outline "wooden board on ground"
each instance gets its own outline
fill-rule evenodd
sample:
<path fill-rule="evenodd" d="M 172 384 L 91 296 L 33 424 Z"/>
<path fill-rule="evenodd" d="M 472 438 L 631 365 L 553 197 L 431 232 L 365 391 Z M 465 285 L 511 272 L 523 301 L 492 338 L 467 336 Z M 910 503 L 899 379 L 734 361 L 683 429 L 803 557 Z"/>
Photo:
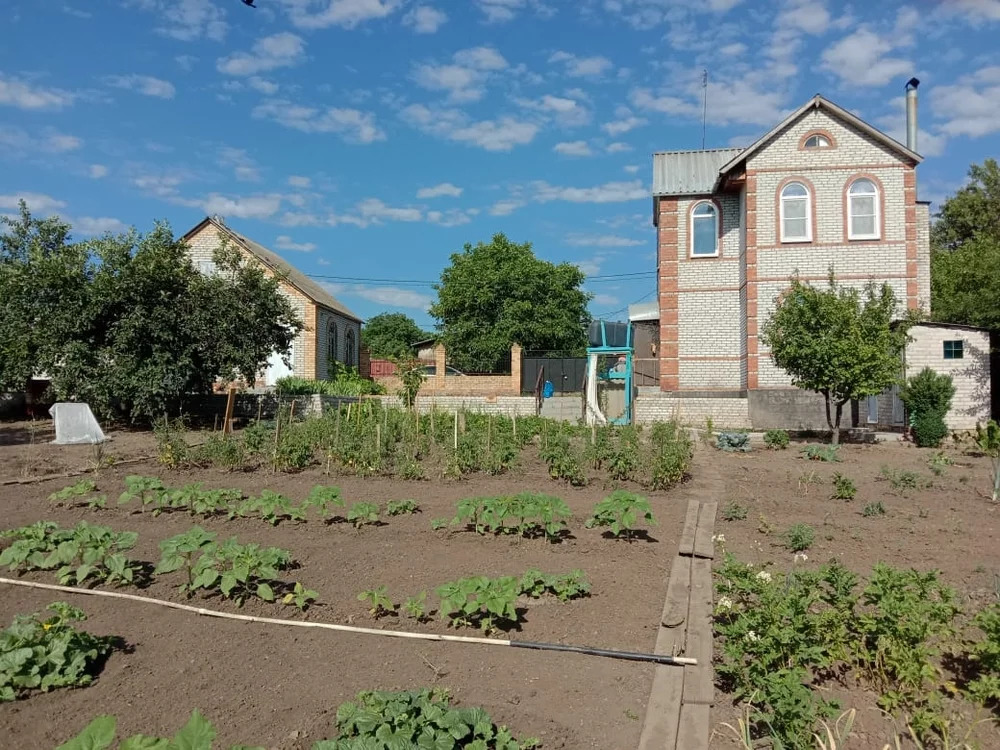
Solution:
<path fill-rule="evenodd" d="M 678 556 L 674 559 L 668 583 L 667 594 L 661 621 L 663 627 L 673 631 L 672 637 L 677 648 L 682 649 L 685 643 L 685 633 L 686 627 L 680 627 L 686 623 L 688 616 L 690 584 L 691 558 Z M 659 651 L 660 640 L 663 636 L 662 632 L 658 635 L 657 644 L 657 653 L 671 653 L 668 651 Z"/>
<path fill-rule="evenodd" d="M 714 555 L 714 543 L 711 537 L 714 535 L 715 519 L 717 511 L 717 502 L 712 501 L 701 503 L 693 547 L 693 556 L 712 559 Z"/>
<path fill-rule="evenodd" d="M 692 555 L 694 552 L 694 545 L 699 513 L 699 501 L 691 499 L 688 504 L 685 519 L 680 538 L 678 554 L 683 555 Z"/>
<path fill-rule="evenodd" d="M 684 746 L 676 744 L 681 713 L 684 676 L 684 668 L 660 665 L 655 670 L 653 683 L 639 743 L 639 750 L 673 750 Z"/>
<path fill-rule="evenodd" d="M 713 650 L 712 631 L 712 563 L 709 559 L 693 558 L 692 563 L 690 603 L 688 617 L 689 623 L 685 655 L 698 659 L 697 665 L 685 667 L 684 693 L 683 699 L 685 704 L 691 703 L 710 705 L 714 700 L 714 693 L 712 659 Z"/>
<path fill-rule="evenodd" d="M 689 704 L 685 703 L 682 707 L 676 745 L 677 750 L 708 750 L 710 735 L 710 706 L 701 704 Z"/>

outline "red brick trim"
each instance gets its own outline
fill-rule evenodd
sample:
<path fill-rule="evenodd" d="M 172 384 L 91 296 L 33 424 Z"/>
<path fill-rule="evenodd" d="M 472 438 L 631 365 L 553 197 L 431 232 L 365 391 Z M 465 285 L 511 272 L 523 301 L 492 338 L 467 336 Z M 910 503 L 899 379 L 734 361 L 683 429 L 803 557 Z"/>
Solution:
<path fill-rule="evenodd" d="M 919 305 L 918 295 L 919 291 L 916 271 L 918 258 L 917 237 L 916 184 L 916 175 L 914 166 L 908 166 L 903 174 L 905 217 L 905 239 L 907 264 L 908 270 L 912 267 L 914 274 L 907 276 L 907 293 L 906 298 L 907 308 L 913 310 L 918 309 Z"/>
<path fill-rule="evenodd" d="M 723 222 L 723 210 L 720 202 L 714 197 L 695 199 L 688 208 L 686 217 L 687 225 L 687 246 L 685 254 L 685 260 L 700 260 L 711 259 L 716 260 L 722 258 Z M 717 228 L 716 245 L 716 252 L 712 255 L 695 255 L 693 251 L 694 237 L 694 211 L 701 203 L 711 203 L 716 211 L 716 224 Z"/>
<path fill-rule="evenodd" d="M 828 131 L 823 129 L 815 129 L 807 132 L 800 140 L 798 146 L 798 151 L 828 151 L 837 148 L 837 142 L 833 135 Z M 805 142 L 814 135 L 820 135 L 828 139 L 830 145 L 823 147 L 806 147 Z"/>
<path fill-rule="evenodd" d="M 775 204 L 775 240 L 782 247 L 811 247 L 817 237 L 816 208 L 816 191 L 811 181 L 801 176 L 791 176 L 785 178 L 777 185 L 774 198 Z M 781 195 L 784 188 L 793 183 L 799 183 L 805 186 L 809 193 L 808 200 L 810 239 L 806 241 L 792 241 L 788 242 L 782 241 Z"/>
<path fill-rule="evenodd" d="M 882 245 L 887 243 L 885 228 L 885 190 L 881 180 L 873 174 L 865 172 L 860 172 L 848 178 L 844 184 L 842 200 L 843 212 L 843 235 L 845 243 L 853 245 L 875 244 Z M 875 239 L 850 239 L 849 234 L 850 227 L 849 222 L 849 192 L 854 183 L 862 179 L 866 179 L 872 182 L 876 187 L 879 218 L 879 237 Z"/>
<path fill-rule="evenodd" d="M 659 347 L 660 371 L 660 386 L 662 391 L 677 391 L 679 384 L 678 337 L 678 303 L 677 284 L 680 250 L 678 246 L 678 198 L 660 198 L 659 205 L 657 246 L 658 250 L 658 291 L 660 315 L 660 343 Z"/>

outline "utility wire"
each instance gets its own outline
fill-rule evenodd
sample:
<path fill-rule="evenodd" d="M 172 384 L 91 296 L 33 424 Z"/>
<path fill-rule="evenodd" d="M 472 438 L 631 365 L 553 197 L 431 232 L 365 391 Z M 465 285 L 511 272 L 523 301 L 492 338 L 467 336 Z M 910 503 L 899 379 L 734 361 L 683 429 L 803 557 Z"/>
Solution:
<path fill-rule="evenodd" d="M 432 286 L 440 283 L 440 280 L 399 279 L 383 278 L 338 276 L 339 275 L 306 274 L 309 278 L 365 284 L 386 284 L 416 286 Z M 585 283 L 597 282 L 599 283 L 644 278 L 656 274 L 656 270 L 633 272 L 617 274 L 586 276 Z"/>

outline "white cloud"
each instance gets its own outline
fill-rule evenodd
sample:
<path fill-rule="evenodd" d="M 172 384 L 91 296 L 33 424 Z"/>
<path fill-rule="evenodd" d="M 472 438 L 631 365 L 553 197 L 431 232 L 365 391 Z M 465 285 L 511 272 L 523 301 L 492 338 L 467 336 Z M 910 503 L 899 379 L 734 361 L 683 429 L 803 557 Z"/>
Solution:
<path fill-rule="evenodd" d="M 62 9 L 66 14 L 83 19 L 88 19 L 92 17 L 92 13 L 72 6 L 68 4 L 64 4 Z"/>
<path fill-rule="evenodd" d="M 430 223 L 445 227 L 452 227 L 464 225 L 470 223 L 478 212 L 476 209 L 468 210 L 453 209 L 445 211 L 428 211 L 426 214 L 426 220 Z"/>
<path fill-rule="evenodd" d="M 226 21 L 226 13 L 221 4 L 214 0 L 132 0 L 131 4 L 158 14 L 160 18 L 160 24 L 154 28 L 159 34 L 183 41 L 194 41 L 203 38 L 219 42 L 225 38 L 228 28 Z"/>
<path fill-rule="evenodd" d="M 199 203 L 206 214 L 247 219 L 266 219 L 277 213 L 281 206 L 281 196 L 274 194 L 229 197 L 216 193 L 211 193 Z"/>
<path fill-rule="evenodd" d="M 175 61 L 182 70 L 189 72 L 193 69 L 195 64 L 199 60 L 196 56 L 184 54 L 183 55 L 179 55 L 174 58 Z"/>
<path fill-rule="evenodd" d="M 417 192 L 416 197 L 419 199 L 427 199 L 439 197 L 459 197 L 463 194 L 463 189 L 448 182 L 444 182 L 434 186 L 421 188 Z"/>
<path fill-rule="evenodd" d="M 593 155 L 593 152 L 586 141 L 580 140 L 575 141 L 558 143 L 553 147 L 553 151 L 565 156 L 583 157 Z"/>
<path fill-rule="evenodd" d="M 259 119 L 268 119 L 290 128 L 309 133 L 337 133 L 347 142 L 367 144 L 385 139 L 385 134 L 376 124 L 374 115 L 354 109 L 329 107 L 322 109 L 295 104 L 286 100 L 267 100 L 253 109 L 252 116 Z"/>
<path fill-rule="evenodd" d="M 434 91 L 446 91 L 453 102 L 465 102 L 476 101 L 483 96 L 485 84 L 491 74 L 509 67 L 508 63 L 498 51 L 489 47 L 475 47 L 456 52 L 452 57 L 452 64 L 421 63 L 413 69 L 413 80 L 422 87 Z"/>
<path fill-rule="evenodd" d="M 72 226 L 74 233 L 85 236 L 92 236 L 101 235 L 109 232 L 114 233 L 119 233 L 127 231 L 129 227 L 126 224 L 115 218 L 105 217 L 90 217 L 85 216 L 79 217 L 72 221 Z"/>
<path fill-rule="evenodd" d="M 889 83 L 893 78 L 905 76 L 913 70 L 912 62 L 903 58 L 887 56 L 897 46 L 888 39 L 882 37 L 866 27 L 862 27 L 829 47 L 822 54 L 822 68 L 838 77 L 841 83 L 846 86 L 859 86 L 878 87 Z"/>
<path fill-rule="evenodd" d="M 597 305 L 603 307 L 610 307 L 619 304 L 620 300 L 619 298 L 613 295 L 605 293 L 596 293 L 592 299 L 592 302 Z"/>
<path fill-rule="evenodd" d="M 615 137 L 621 135 L 644 125 L 648 122 L 645 118 L 638 117 L 633 114 L 629 108 L 625 107 L 619 107 L 616 111 L 616 115 L 617 119 L 604 123 L 600 128 L 611 137 Z"/>
<path fill-rule="evenodd" d="M 105 79 L 108 85 L 125 90 L 131 90 L 146 96 L 167 99 L 171 99 L 175 96 L 176 90 L 175 86 L 168 81 L 150 76 L 134 74 L 110 76 Z"/>
<path fill-rule="evenodd" d="M 774 85 L 768 74 L 755 72 L 742 78 L 719 81 L 709 81 L 707 89 L 708 95 L 708 120 L 714 125 L 727 125 L 737 123 L 746 123 L 758 125 L 771 125 L 780 120 L 784 110 L 785 95 L 781 91 L 768 89 Z M 692 120 L 700 120 L 702 116 L 702 99 L 703 93 L 699 71 L 689 71 L 685 84 L 673 86 L 659 94 L 647 88 L 633 89 L 630 93 L 630 102 L 637 108 L 644 111 L 661 113 Z"/>
<path fill-rule="evenodd" d="M 65 202 L 44 194 L 28 192 L 22 192 L 14 194 L 0 195 L 0 210 L 18 210 L 19 200 L 24 200 L 32 214 L 49 215 L 66 206 Z"/>
<path fill-rule="evenodd" d="M 178 198 L 178 188 L 185 180 L 185 175 L 175 171 L 170 171 L 159 174 L 148 173 L 139 175 L 131 179 L 132 184 L 145 193 L 157 197 L 169 200 L 174 200 Z"/>
<path fill-rule="evenodd" d="M 642 245 L 647 243 L 640 240 L 614 235 L 602 235 L 572 234 L 566 237 L 567 244 L 575 246 L 598 247 L 629 247 Z"/>
<path fill-rule="evenodd" d="M 1000 131 L 1000 66 L 987 66 L 953 84 L 934 86 L 928 94 L 936 117 L 942 121 L 940 132 L 953 136 L 981 137 Z M 918 139 L 918 148 L 924 154 L 926 146 Z"/>
<path fill-rule="evenodd" d="M 824 0 L 789 0 L 779 12 L 779 20 L 782 25 L 790 28 L 797 29 L 810 34 L 822 34 L 830 27 L 831 19 Z"/>
<path fill-rule="evenodd" d="M 511 214 L 518 209 L 525 205 L 524 201 L 516 199 L 503 199 L 494 203 L 489 210 L 489 214 L 495 216 L 506 216 Z"/>
<path fill-rule="evenodd" d="M 285 4 L 288 9 L 293 25 L 305 29 L 319 29 L 337 26 L 347 29 L 352 29 L 365 22 L 385 18 L 398 10 L 402 5 L 402 0 L 287 0 Z"/>
<path fill-rule="evenodd" d="M 307 242 L 303 243 L 297 243 L 289 235 L 281 235 L 276 238 L 275 245 L 279 250 L 292 251 L 310 252 L 316 249 L 316 244 Z"/>
<path fill-rule="evenodd" d="M 99 164 L 91 164 L 88 169 L 88 176 L 94 179 L 99 179 L 107 176 L 109 170 L 105 165 Z"/>
<path fill-rule="evenodd" d="M 240 181 L 257 182 L 261 179 L 257 165 L 245 150 L 227 146 L 223 146 L 219 150 L 217 157 L 217 162 L 220 166 L 233 169 L 233 177 Z"/>
<path fill-rule="evenodd" d="M 442 11 L 430 6 L 417 6 L 407 13 L 403 18 L 403 24 L 412 27 L 417 34 L 430 34 L 434 33 L 448 20 L 448 16 Z"/>
<path fill-rule="evenodd" d="M 481 11 L 485 14 L 487 22 L 494 23 L 502 23 L 512 20 L 515 16 L 517 11 L 523 8 L 526 4 L 526 0 L 476 0 Z"/>
<path fill-rule="evenodd" d="M 289 32 L 282 32 L 259 39 L 255 42 L 250 52 L 237 52 L 227 57 L 219 58 L 217 62 L 218 71 L 228 75 L 239 76 L 247 76 L 284 67 L 290 67 L 301 63 L 305 58 L 305 41 L 300 37 Z"/>
<path fill-rule="evenodd" d="M 75 150 L 81 147 L 83 142 L 79 137 L 61 133 L 45 127 L 37 136 L 19 128 L 0 125 L 0 148 L 13 156 L 21 157 L 38 153 L 54 154 L 63 153 Z"/>
<path fill-rule="evenodd" d="M 627 165 L 623 167 L 624 171 L 630 174 L 634 174 L 638 172 L 641 166 L 637 165 Z"/>
<path fill-rule="evenodd" d="M 592 258 L 582 260 L 575 263 L 582 272 L 588 276 L 593 276 L 599 274 L 602 265 L 605 259 L 604 256 L 599 255 Z"/>
<path fill-rule="evenodd" d="M 357 204 L 356 209 L 363 218 L 375 223 L 379 223 L 384 220 L 393 221 L 410 222 L 421 221 L 423 217 L 422 212 L 416 208 L 391 207 L 378 199 L 370 198 L 364 200 Z"/>
<path fill-rule="evenodd" d="M 608 59 L 602 56 L 580 57 L 564 51 L 558 51 L 551 55 L 548 61 L 552 63 L 565 63 L 564 67 L 566 75 L 574 77 L 594 77 L 602 75 L 612 67 L 613 63 Z"/>
<path fill-rule="evenodd" d="M 319 283 L 335 296 L 352 296 L 360 298 L 390 307 L 400 307 L 425 311 L 435 302 L 434 298 L 429 295 L 406 288 L 391 286 L 369 286 L 344 284 L 325 282 Z"/>
<path fill-rule="evenodd" d="M 628 152 L 632 150 L 632 146 L 623 142 L 614 142 L 606 145 L 606 152 L 611 154 Z"/>
<path fill-rule="evenodd" d="M 287 183 L 292 187 L 305 189 L 311 187 L 311 180 L 309 177 L 305 176 L 292 175 L 287 178 Z"/>
<path fill-rule="evenodd" d="M 26 110 L 61 109 L 72 104 L 75 95 L 64 90 L 34 86 L 19 79 L 7 77 L 0 72 L 0 104 L 7 105 Z"/>
<path fill-rule="evenodd" d="M 726 57 L 736 57 L 740 56 L 746 52 L 747 47 L 744 43 L 736 42 L 722 46 L 719 50 L 720 54 Z"/>
<path fill-rule="evenodd" d="M 969 21 L 975 22 L 988 21 L 1000 21 L 1000 0 L 949 0 L 949 2 L 941 4 L 940 9 L 947 13 L 964 15 Z"/>
<path fill-rule="evenodd" d="M 247 85 L 260 93 L 269 96 L 273 96 L 278 92 L 279 88 L 278 84 L 258 76 L 251 76 L 247 81 Z"/>
<path fill-rule="evenodd" d="M 591 187 L 573 187 L 552 185 L 544 181 L 537 181 L 530 184 L 534 191 L 534 199 L 540 202 L 563 201 L 579 203 L 603 203 L 628 201 L 648 198 L 650 194 L 648 189 L 638 180 L 624 182 L 610 182 Z"/>
<path fill-rule="evenodd" d="M 538 112 L 546 116 L 554 117 L 556 121 L 563 125 L 570 126 L 576 126 L 585 124 L 590 121 L 591 114 L 589 110 L 576 99 L 546 94 L 537 99 L 528 99 L 520 98 L 515 100 L 519 105 L 527 109 Z M 584 93 L 574 90 L 578 95 Z"/>
<path fill-rule="evenodd" d="M 451 109 L 431 109 L 421 104 L 414 104 L 403 109 L 400 114 L 402 119 L 423 132 L 457 142 L 476 146 L 489 151 L 508 151 L 519 145 L 531 143 L 540 127 L 535 123 L 518 120 L 507 115 L 494 120 L 471 121 L 462 111 Z"/>

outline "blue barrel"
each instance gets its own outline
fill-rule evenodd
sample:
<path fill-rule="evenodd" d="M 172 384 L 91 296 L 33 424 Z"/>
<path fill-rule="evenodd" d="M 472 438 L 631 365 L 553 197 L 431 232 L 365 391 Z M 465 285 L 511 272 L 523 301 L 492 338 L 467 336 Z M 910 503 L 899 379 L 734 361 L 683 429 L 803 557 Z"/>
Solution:
<path fill-rule="evenodd" d="M 543 398 L 551 398 L 554 394 L 554 384 L 550 381 L 546 380 L 543 386 Z"/>

